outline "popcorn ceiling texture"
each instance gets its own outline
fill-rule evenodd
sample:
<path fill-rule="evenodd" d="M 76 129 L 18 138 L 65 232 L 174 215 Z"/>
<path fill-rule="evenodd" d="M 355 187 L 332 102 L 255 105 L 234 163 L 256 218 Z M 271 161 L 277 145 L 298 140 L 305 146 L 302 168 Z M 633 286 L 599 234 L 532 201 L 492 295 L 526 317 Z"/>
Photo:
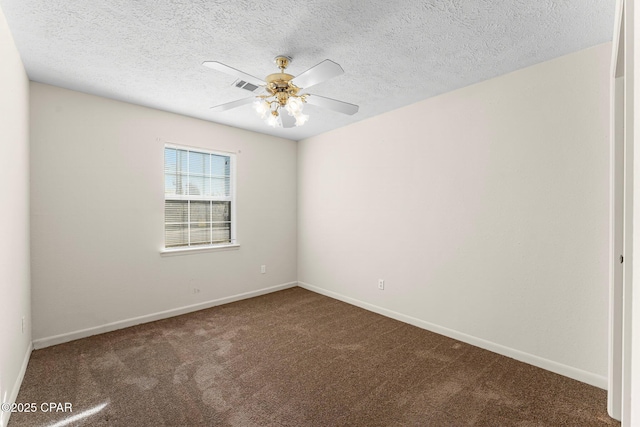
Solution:
<path fill-rule="evenodd" d="M 414 1 L 310 0 L 306 1 L 282 0 L 271 2 L 243 0 L 108 0 L 89 2 L 57 0 L 0 0 L 3 10 L 31 80 L 296 140 L 304 139 L 439 94 L 611 40 L 615 2 L 607 0 L 443 0 Z M 223 113 L 211 113 L 209 107 L 246 97 L 252 93 L 231 86 L 234 78 L 202 66 L 203 61 L 219 61 L 261 78 L 277 70 L 272 59 L 279 54 L 291 55 L 294 59 L 288 71 L 296 75 L 327 58 L 340 64 L 346 73 L 312 88 L 309 92 L 360 105 L 360 112 L 350 117 L 313 106 L 304 107 L 311 117 L 305 127 L 289 129 L 268 128 L 249 105 Z"/>

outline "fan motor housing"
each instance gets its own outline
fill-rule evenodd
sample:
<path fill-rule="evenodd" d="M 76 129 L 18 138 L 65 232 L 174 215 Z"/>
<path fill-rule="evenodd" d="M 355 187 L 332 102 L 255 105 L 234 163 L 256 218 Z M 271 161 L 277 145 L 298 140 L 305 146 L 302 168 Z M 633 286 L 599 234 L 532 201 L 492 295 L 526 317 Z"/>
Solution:
<path fill-rule="evenodd" d="M 281 105 L 285 105 L 289 96 L 296 95 L 299 90 L 291 81 L 295 76 L 285 73 L 275 73 L 267 76 L 265 79 L 267 83 L 266 89 L 271 95 L 275 95 Z"/>
<path fill-rule="evenodd" d="M 294 76 L 286 73 L 274 73 L 269 75 L 264 79 L 268 83 L 276 83 L 279 87 L 280 85 L 287 86 L 288 86 L 290 81 L 294 78 Z"/>

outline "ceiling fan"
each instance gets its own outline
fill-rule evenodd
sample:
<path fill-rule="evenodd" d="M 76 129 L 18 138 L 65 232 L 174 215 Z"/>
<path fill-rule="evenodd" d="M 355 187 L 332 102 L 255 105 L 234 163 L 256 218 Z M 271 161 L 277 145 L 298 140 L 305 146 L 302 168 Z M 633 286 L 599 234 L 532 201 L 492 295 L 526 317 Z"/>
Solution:
<path fill-rule="evenodd" d="M 343 69 L 339 64 L 327 59 L 297 76 L 285 73 L 285 70 L 291 62 L 292 58 L 281 55 L 273 59 L 280 71 L 269 75 L 263 80 L 216 61 L 205 61 L 202 65 L 238 78 L 232 85 L 257 94 L 250 97 L 212 107 L 212 111 L 221 112 L 248 104 L 253 103 L 256 110 L 270 126 L 289 128 L 302 125 L 308 120 L 309 116 L 302 113 L 303 105 L 307 103 L 349 115 L 355 114 L 360 108 L 356 105 L 308 93 L 299 93 L 303 90 L 344 73 Z M 287 114 L 282 114 L 285 109 Z"/>

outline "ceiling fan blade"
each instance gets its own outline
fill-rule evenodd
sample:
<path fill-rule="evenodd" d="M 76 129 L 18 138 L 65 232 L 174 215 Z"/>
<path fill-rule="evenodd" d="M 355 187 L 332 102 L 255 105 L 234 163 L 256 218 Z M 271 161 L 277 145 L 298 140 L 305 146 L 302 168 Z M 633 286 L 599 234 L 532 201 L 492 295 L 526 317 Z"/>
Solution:
<path fill-rule="evenodd" d="M 306 100 L 307 103 L 313 105 L 326 108 L 345 114 L 352 115 L 358 112 L 360 106 L 328 98 L 317 95 L 309 94 Z"/>
<path fill-rule="evenodd" d="M 280 114 L 281 119 L 283 128 L 291 128 L 295 126 L 296 121 L 295 117 L 289 115 L 287 112 L 281 111 Z"/>
<path fill-rule="evenodd" d="M 299 88 L 307 88 L 325 81 L 344 73 L 344 71 L 340 65 L 332 61 L 327 59 L 297 76 L 291 81 Z"/>
<path fill-rule="evenodd" d="M 257 98 L 254 97 L 248 97 L 250 98 L 246 98 L 219 105 L 210 108 L 214 112 L 221 112 L 225 111 L 251 103 Z"/>
<path fill-rule="evenodd" d="M 207 67 L 227 74 L 233 76 L 253 85 L 257 86 L 261 86 L 266 84 L 263 80 L 221 63 L 216 61 L 206 61 L 201 64 Z"/>

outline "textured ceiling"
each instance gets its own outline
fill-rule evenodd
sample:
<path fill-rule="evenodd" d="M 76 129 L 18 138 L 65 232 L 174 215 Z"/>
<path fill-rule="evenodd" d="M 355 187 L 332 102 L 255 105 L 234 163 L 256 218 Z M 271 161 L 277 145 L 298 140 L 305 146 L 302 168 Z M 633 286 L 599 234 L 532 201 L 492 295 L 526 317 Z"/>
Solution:
<path fill-rule="evenodd" d="M 369 0 L 280 0 L 275 2 L 239 0 L 105 0 L 88 2 L 76 0 L 0 0 L 3 10 L 31 80 L 41 82 L 295 140 L 299 140 L 445 92 L 611 40 L 615 2 L 611 0 Z M 309 122 L 300 128 L 272 130 L 259 118 L 250 105 L 222 113 L 211 113 L 209 107 L 253 95 L 232 85 L 234 78 L 202 66 L 202 61 L 219 61 L 261 78 L 277 70 L 272 59 L 280 53 L 294 57 L 288 72 L 296 75 L 327 58 L 340 64 L 346 73 L 312 88 L 309 92 L 360 105 L 360 112 L 350 117 L 309 105 L 304 110 L 311 115 Z"/>

